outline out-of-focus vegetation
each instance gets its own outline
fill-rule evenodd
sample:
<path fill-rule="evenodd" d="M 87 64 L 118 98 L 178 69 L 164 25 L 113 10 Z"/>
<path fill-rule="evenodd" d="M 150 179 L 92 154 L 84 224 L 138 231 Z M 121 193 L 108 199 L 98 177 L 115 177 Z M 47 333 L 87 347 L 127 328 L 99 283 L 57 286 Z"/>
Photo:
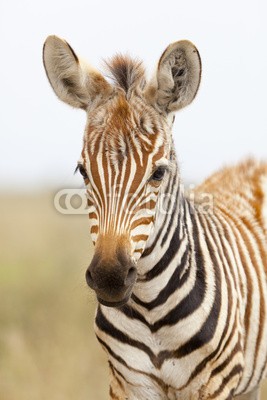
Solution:
<path fill-rule="evenodd" d="M 108 399 L 108 373 L 105 355 L 94 337 L 93 322 L 96 303 L 94 297 L 85 284 L 84 273 L 92 252 L 88 231 L 88 222 L 86 216 L 62 216 L 53 208 L 53 195 L 17 196 L 1 196 L 0 198 L 1 215 L 0 234 L 0 391 L 0 400 L 101 400 Z M 267 400 L 267 384 L 260 398 Z"/>
<path fill-rule="evenodd" d="M 37 196 L 1 196 L 0 201 L 1 213 L 0 236 L 0 392 L 0 400 L 100 400 L 108 398 L 108 373 L 105 355 L 94 336 L 93 322 L 96 303 L 93 295 L 86 286 L 84 276 L 85 268 L 89 264 L 91 251 L 88 230 L 89 232 L 87 216 L 62 216 L 53 208 L 53 196 L 39 195 Z"/>

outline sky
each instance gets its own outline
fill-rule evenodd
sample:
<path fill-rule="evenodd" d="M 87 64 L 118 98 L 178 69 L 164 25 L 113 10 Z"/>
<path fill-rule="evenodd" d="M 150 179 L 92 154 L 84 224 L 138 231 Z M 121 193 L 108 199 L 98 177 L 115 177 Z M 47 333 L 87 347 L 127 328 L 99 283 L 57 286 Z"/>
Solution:
<path fill-rule="evenodd" d="M 84 111 L 73 109 L 59 101 L 54 94 L 47 80 L 42 63 L 42 45 L 48 35 L 55 34 L 67 40 L 78 55 L 83 57 L 100 70 L 104 60 L 117 52 L 127 53 L 143 60 L 150 77 L 160 56 L 169 43 L 183 39 L 189 39 L 196 45 L 201 55 L 203 71 L 201 86 L 196 99 L 191 105 L 177 114 L 173 131 L 183 179 L 188 183 L 198 183 L 217 169 L 227 164 L 234 163 L 248 156 L 267 159 L 267 104 L 266 100 L 267 84 L 267 4 L 265 0 L 203 0 L 171 1 L 143 0 L 85 1 L 49 0 L 42 2 L 36 0 L 4 1 L 0 2 L 0 35 L 1 53 L 0 74 L 1 78 L 0 145 L 0 190 L 41 190 L 49 187 L 60 188 L 81 184 L 81 178 L 73 174 L 81 149 L 83 132 L 86 120 Z"/>

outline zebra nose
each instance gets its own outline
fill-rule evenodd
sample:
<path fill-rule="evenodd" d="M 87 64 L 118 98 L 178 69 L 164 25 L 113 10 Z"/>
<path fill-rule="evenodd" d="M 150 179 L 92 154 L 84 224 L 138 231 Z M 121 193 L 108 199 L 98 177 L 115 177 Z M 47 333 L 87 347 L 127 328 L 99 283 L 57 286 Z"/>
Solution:
<path fill-rule="evenodd" d="M 137 271 L 136 267 L 132 266 L 130 266 L 129 271 L 128 269 L 127 275 L 124 282 L 126 286 L 130 286 L 130 285 L 134 284 L 134 283 L 136 279 Z"/>
<path fill-rule="evenodd" d="M 119 287 L 121 286 L 126 288 L 134 284 L 136 278 L 137 272 L 136 267 L 129 265 L 131 266 L 126 267 L 125 272 L 121 275 L 114 267 L 114 271 L 106 271 L 104 267 L 99 267 L 98 271 L 93 271 L 89 266 L 85 275 L 88 286 L 93 290 L 102 289 L 107 286 L 114 287 L 116 286 Z"/>
<path fill-rule="evenodd" d="M 124 301 L 125 303 L 129 298 L 136 279 L 137 273 L 136 267 L 130 262 L 123 265 L 119 263 L 110 265 L 109 263 L 97 262 L 93 259 L 85 274 L 88 286 L 96 292 L 98 299 L 103 305 L 114 306 Z"/>
<path fill-rule="evenodd" d="M 95 283 L 89 268 L 88 268 L 85 275 L 87 284 L 91 289 L 96 290 L 97 286 Z"/>

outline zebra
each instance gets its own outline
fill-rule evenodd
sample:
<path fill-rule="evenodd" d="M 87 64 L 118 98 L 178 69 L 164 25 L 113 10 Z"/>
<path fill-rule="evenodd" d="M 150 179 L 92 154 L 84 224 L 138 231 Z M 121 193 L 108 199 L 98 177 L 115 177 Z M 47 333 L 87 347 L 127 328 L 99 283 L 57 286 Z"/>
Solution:
<path fill-rule="evenodd" d="M 43 59 L 47 77 L 58 98 L 71 106 L 86 110 L 87 118 L 82 151 L 77 167 L 83 178 L 87 189 L 90 231 L 95 248 L 92 260 L 86 272 L 86 282 L 95 292 L 98 300 L 95 321 L 95 333 L 108 358 L 110 377 L 109 398 L 115 400 L 231 400 L 259 400 L 259 385 L 267 374 L 267 163 L 249 159 L 231 167 L 221 169 L 188 194 L 182 184 L 171 132 L 175 112 L 189 105 L 195 97 L 201 80 L 201 60 L 198 50 L 191 42 L 184 40 L 170 44 L 160 57 L 154 77 L 147 82 L 143 65 L 139 60 L 118 54 L 106 62 L 107 74 L 103 75 L 78 57 L 67 42 L 55 36 L 49 36 L 44 43 Z"/>

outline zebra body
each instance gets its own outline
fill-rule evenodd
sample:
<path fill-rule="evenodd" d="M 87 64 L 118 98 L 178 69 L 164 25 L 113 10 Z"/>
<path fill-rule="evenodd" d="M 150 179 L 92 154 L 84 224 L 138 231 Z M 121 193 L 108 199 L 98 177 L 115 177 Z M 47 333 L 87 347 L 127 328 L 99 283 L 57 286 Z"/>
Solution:
<path fill-rule="evenodd" d="M 189 194 L 185 194 L 181 181 L 171 134 L 174 112 L 189 104 L 197 94 L 201 73 L 201 61 L 197 50 L 191 42 L 183 41 L 170 45 L 161 56 L 155 77 L 147 84 L 141 63 L 118 55 L 109 64 L 109 70 L 115 81 L 113 86 L 98 72 L 82 62 L 67 43 L 53 36 L 47 39 L 44 48 L 44 63 L 50 83 L 60 99 L 87 112 L 87 121 L 82 152 L 78 167 L 87 185 L 90 227 L 95 253 L 86 275 L 88 285 L 95 290 L 99 303 L 96 314 L 95 329 L 98 340 L 108 355 L 111 376 L 110 400 L 232 400 L 257 400 L 259 383 L 267 374 L 267 164 L 249 160 L 234 167 L 222 169 Z"/>
<path fill-rule="evenodd" d="M 237 182 L 242 182 L 242 189 L 234 195 L 231 187 L 225 188 L 224 199 L 220 196 L 221 202 L 215 200 L 214 207 L 211 213 L 198 213 L 197 204 L 194 210 L 187 199 L 182 196 L 179 200 L 180 204 L 167 218 L 173 221 L 170 231 L 167 220 L 160 233 L 155 229 L 147 248 L 155 246 L 150 254 L 143 256 L 139 262 L 144 274 L 135 286 L 132 298 L 128 304 L 118 309 L 111 309 L 100 305 L 96 317 L 96 334 L 110 358 L 114 389 L 114 398 L 154 399 L 182 399 L 205 398 L 226 399 L 230 396 L 252 391 L 266 374 L 267 350 L 266 302 L 267 296 L 266 272 L 267 268 L 266 245 L 266 232 L 257 219 L 252 204 L 260 204 L 256 188 L 262 185 L 261 178 L 267 177 L 267 167 L 250 161 L 232 169 L 221 171 L 196 191 L 202 193 L 213 182 L 233 174 Z M 122 393 L 119 382 L 123 382 L 122 375 L 129 385 L 129 393 Z M 225 201 L 229 196 L 229 203 L 226 208 Z M 236 212 L 232 214 L 231 203 Z M 240 208 L 236 203 L 240 201 Z"/>

